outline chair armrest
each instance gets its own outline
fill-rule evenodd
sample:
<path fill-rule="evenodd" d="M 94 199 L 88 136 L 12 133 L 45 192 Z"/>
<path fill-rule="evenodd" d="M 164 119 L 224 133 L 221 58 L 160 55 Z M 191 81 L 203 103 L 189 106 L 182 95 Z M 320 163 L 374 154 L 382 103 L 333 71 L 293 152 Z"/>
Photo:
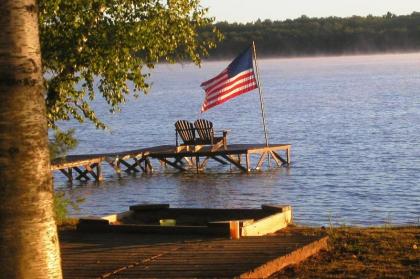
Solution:
<path fill-rule="evenodd" d="M 226 138 L 229 131 L 230 133 L 231 129 L 221 129 L 219 130 L 215 130 L 214 133 L 222 134 L 224 138 Z"/>
<path fill-rule="evenodd" d="M 215 130 L 215 134 L 216 132 L 219 133 L 227 133 L 231 131 L 231 129 L 217 129 L 219 130 Z"/>

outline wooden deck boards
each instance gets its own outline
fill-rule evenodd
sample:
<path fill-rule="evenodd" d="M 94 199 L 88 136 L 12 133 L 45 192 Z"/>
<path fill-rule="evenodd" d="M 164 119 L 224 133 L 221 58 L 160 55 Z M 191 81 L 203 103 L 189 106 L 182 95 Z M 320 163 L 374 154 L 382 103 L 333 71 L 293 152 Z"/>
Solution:
<path fill-rule="evenodd" d="M 60 233 L 64 278 L 172 278 L 179 277 L 186 278 L 190 277 L 199 278 L 217 277 L 232 278 L 236 277 L 247 278 L 264 278 L 286 266 L 300 261 L 326 247 L 327 238 L 323 234 L 306 235 L 288 229 L 287 233 L 280 232 L 270 236 L 252 237 L 247 237 L 236 240 L 231 240 L 220 238 L 206 238 L 195 236 L 181 236 L 138 234 L 104 233 L 82 233 L 75 231 L 65 231 Z"/>
<path fill-rule="evenodd" d="M 89 164 L 98 163 L 99 163 L 105 160 L 105 156 L 93 154 L 89 155 L 71 155 L 67 156 L 64 158 L 58 158 L 51 161 L 51 170 L 57 170 L 66 168 L 70 168 L 76 166 L 81 166 Z"/>
<path fill-rule="evenodd" d="M 256 154 L 260 157 L 257 165 L 254 169 L 260 169 L 263 162 L 271 155 L 277 165 L 288 165 L 290 162 L 290 156 L 291 144 L 270 144 L 268 148 L 265 144 L 232 144 L 223 149 L 214 150 L 211 146 L 201 146 L 198 148 L 179 150 L 175 145 L 163 145 L 146 148 L 130 150 L 119 152 L 97 154 L 75 155 L 69 155 L 63 158 L 58 158 L 51 161 L 51 170 L 55 171 L 59 170 L 71 180 L 73 176 L 73 169 L 79 174 L 78 178 L 89 180 L 89 175 L 98 180 L 101 180 L 101 164 L 105 162 L 111 165 L 119 175 L 121 171 L 121 167 L 125 167 L 125 172 L 137 172 L 142 171 L 150 174 L 153 170 L 150 159 L 154 159 L 181 171 L 185 171 L 187 169 L 204 170 L 209 159 L 214 160 L 222 164 L 231 164 L 241 171 L 246 172 L 251 171 L 250 156 Z M 278 153 L 279 151 L 285 151 L 285 159 Z M 245 156 L 245 160 L 241 161 L 241 156 Z M 205 158 L 201 163 L 200 158 Z"/>

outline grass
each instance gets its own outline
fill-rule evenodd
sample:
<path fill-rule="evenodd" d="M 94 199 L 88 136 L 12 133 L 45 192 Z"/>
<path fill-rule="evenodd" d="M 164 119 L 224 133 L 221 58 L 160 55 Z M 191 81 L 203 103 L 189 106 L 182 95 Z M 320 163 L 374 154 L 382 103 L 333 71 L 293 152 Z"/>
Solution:
<path fill-rule="evenodd" d="M 340 227 L 338 228 L 330 227 L 324 230 L 329 236 L 329 247 L 327 251 L 322 251 L 318 254 L 297 265 L 291 266 L 272 276 L 272 278 L 420 278 L 420 226 L 406 227 L 397 227 L 386 226 L 377 228 Z M 321 229 L 311 228 L 293 228 L 309 234 Z"/>

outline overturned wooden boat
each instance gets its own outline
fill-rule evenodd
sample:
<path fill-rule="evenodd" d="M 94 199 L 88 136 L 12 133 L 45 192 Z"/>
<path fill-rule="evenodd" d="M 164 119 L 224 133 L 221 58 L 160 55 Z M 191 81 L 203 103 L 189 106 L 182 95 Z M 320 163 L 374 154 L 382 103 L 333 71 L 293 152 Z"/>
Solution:
<path fill-rule="evenodd" d="M 262 205 L 260 209 L 219 209 L 197 208 L 171 208 L 169 204 L 142 204 L 129 207 L 129 211 L 102 217 L 81 218 L 78 225 L 78 230 L 82 231 L 97 232 L 122 232 L 145 233 L 176 234 L 195 234 L 225 236 L 229 236 L 234 239 L 247 236 L 259 236 L 273 233 L 286 227 L 292 222 L 292 210 L 290 205 Z"/>

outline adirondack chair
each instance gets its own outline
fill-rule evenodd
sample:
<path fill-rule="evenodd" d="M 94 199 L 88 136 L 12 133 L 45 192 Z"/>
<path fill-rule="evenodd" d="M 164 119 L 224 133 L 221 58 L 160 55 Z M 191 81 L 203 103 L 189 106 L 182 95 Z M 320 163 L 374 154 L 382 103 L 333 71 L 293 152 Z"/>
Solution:
<path fill-rule="evenodd" d="M 176 143 L 177 151 L 183 150 L 184 149 L 188 149 L 189 146 L 193 146 L 195 145 L 197 140 L 195 134 L 195 130 L 194 125 L 190 122 L 186 120 L 179 120 L 175 123 L 176 139 Z M 182 139 L 183 143 L 179 144 L 178 136 Z"/>
<path fill-rule="evenodd" d="M 199 119 L 194 122 L 194 124 L 195 128 L 199 137 L 199 140 L 197 140 L 198 144 L 207 145 L 211 145 L 213 150 L 222 148 L 225 149 L 227 148 L 227 130 L 223 130 L 222 132 L 222 136 L 216 137 L 215 134 L 213 127 L 213 123 L 207 120 L 203 119 Z"/>

